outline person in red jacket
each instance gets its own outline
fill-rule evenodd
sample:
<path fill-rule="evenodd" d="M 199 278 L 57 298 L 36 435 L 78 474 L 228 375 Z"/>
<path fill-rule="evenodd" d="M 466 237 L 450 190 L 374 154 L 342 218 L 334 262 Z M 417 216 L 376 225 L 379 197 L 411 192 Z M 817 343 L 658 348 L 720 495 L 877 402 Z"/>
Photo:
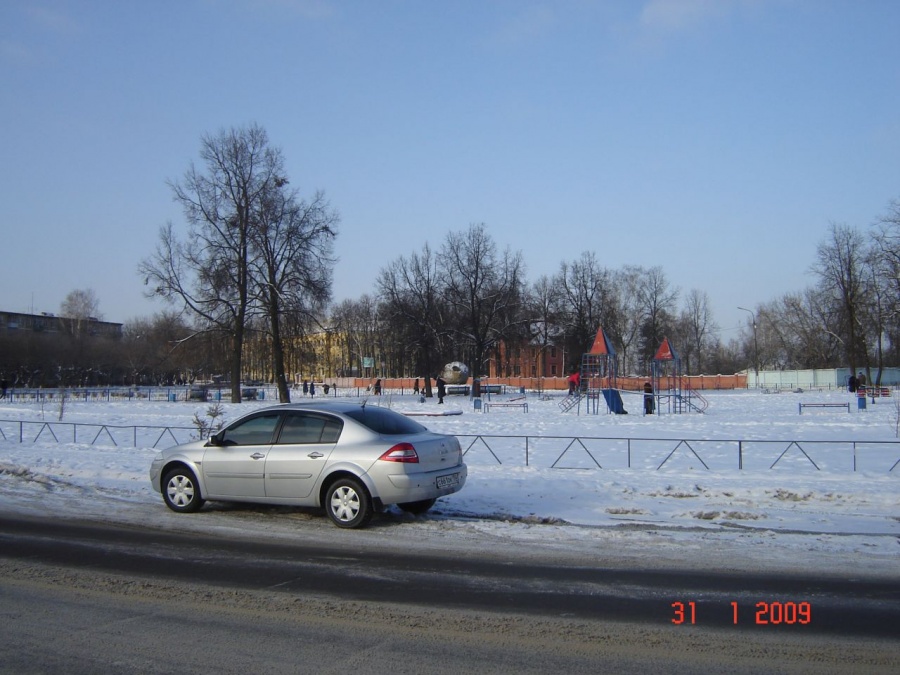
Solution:
<path fill-rule="evenodd" d="M 580 374 L 576 369 L 568 378 L 568 394 L 573 395 L 579 390 L 580 386 Z"/>

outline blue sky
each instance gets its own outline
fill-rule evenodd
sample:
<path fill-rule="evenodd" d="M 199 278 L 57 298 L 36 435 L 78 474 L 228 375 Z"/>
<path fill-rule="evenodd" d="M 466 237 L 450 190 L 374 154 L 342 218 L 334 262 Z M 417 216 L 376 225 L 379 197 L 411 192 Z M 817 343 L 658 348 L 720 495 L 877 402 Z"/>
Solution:
<path fill-rule="evenodd" d="M 164 305 L 145 299 L 136 266 L 156 245 L 160 225 L 185 223 L 166 182 L 180 178 L 198 156 L 201 135 L 258 122 L 285 154 L 290 182 L 306 196 L 321 188 L 341 215 L 334 288 L 337 301 L 371 292 L 379 270 L 392 261 L 482 221 L 499 246 L 522 251 L 532 281 L 591 249 L 605 267 L 662 265 L 674 286 L 707 291 L 726 342 L 749 316 L 740 310 L 810 286 L 809 268 L 831 222 L 868 228 L 900 194 L 900 5 L 893 0 L 645 0 L 467 1 L 207 0 L 118 1 L 4 0 L 0 5 L 0 190 L 3 274 L 0 309 L 56 312 L 69 290 L 93 288 L 105 319 L 122 322 L 152 314 Z"/>

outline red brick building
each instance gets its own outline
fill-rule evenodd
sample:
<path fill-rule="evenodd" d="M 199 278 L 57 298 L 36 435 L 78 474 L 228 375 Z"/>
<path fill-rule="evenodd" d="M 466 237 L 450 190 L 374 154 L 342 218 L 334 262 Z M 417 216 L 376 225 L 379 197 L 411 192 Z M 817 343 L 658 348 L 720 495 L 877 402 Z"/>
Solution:
<path fill-rule="evenodd" d="M 501 342 L 492 353 L 489 362 L 488 377 L 493 378 L 520 377 L 536 378 L 549 377 L 562 377 L 566 375 L 565 368 L 565 350 L 552 345 L 544 346 L 531 344 L 523 345 L 511 345 Z"/>

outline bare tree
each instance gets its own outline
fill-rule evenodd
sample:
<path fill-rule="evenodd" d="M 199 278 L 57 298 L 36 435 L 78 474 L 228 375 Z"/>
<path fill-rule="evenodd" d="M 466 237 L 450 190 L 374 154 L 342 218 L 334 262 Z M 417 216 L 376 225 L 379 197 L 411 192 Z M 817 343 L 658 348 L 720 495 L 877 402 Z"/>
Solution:
<path fill-rule="evenodd" d="M 810 270 L 819 277 L 819 288 L 832 300 L 832 315 L 829 332 L 839 339 L 843 346 L 848 365 L 852 372 L 856 372 L 857 366 L 864 364 L 868 367 L 869 361 L 866 341 L 867 301 L 866 278 L 864 272 L 866 253 L 865 240 L 860 232 L 847 226 L 832 223 L 828 238 L 817 246 L 817 261 Z"/>
<path fill-rule="evenodd" d="M 640 352 L 643 359 L 648 362 L 652 359 L 666 334 L 672 330 L 676 304 L 679 293 L 679 289 L 671 287 L 663 269 L 659 265 L 646 270 L 638 282 L 638 293 L 643 318 L 640 337 L 641 343 Z"/>
<path fill-rule="evenodd" d="M 339 304 L 331 313 L 331 327 L 341 340 L 342 362 L 341 372 L 345 375 L 369 376 L 373 372 L 365 370 L 365 357 L 379 357 L 377 331 L 379 324 L 378 313 L 379 305 L 376 298 L 368 294 L 364 294 L 357 300 L 346 300 Z"/>
<path fill-rule="evenodd" d="M 170 182 L 175 200 L 182 206 L 190 230 L 184 241 L 179 240 L 171 224 L 160 230 L 160 241 L 154 255 L 142 262 L 139 269 L 149 288 L 149 293 L 181 305 L 200 319 L 202 331 L 218 331 L 227 335 L 231 341 L 230 372 L 232 402 L 241 402 L 242 356 L 245 330 L 251 310 L 251 282 L 249 264 L 252 231 L 271 191 L 285 183 L 281 152 L 269 146 L 267 133 L 260 126 L 254 125 L 204 136 L 201 143 L 202 170 L 192 164 L 181 181 Z"/>
<path fill-rule="evenodd" d="M 748 335 L 745 351 L 749 354 L 758 347 L 761 366 L 775 369 L 828 367 L 838 361 L 843 350 L 842 339 L 831 330 L 833 322 L 833 304 L 827 294 L 816 288 L 808 288 L 802 291 L 786 294 L 779 299 L 760 306 L 756 309 L 758 339 L 752 348 Z"/>
<path fill-rule="evenodd" d="M 547 375 L 543 369 L 545 352 L 553 346 L 565 350 L 564 332 L 560 324 L 560 318 L 558 313 L 561 299 L 559 286 L 550 278 L 545 275 L 539 278 L 531 287 L 527 296 L 525 313 L 528 319 L 529 341 L 537 347 L 540 358 L 541 367 L 536 374 L 539 378 Z M 565 361 L 562 368 L 567 368 Z"/>
<path fill-rule="evenodd" d="M 887 338 L 889 352 L 885 354 L 879 352 L 881 358 L 886 358 L 897 362 L 900 358 L 900 198 L 891 202 L 887 213 L 880 218 L 876 230 L 873 235 L 874 258 L 872 263 L 877 279 L 876 287 L 878 292 L 880 333 Z"/>
<path fill-rule="evenodd" d="M 99 350 L 95 340 L 91 340 L 92 332 L 90 323 L 99 319 L 99 302 L 93 289 L 78 289 L 70 292 L 61 304 L 60 313 L 65 330 L 69 339 L 66 344 L 59 344 L 61 363 L 58 369 L 59 384 L 91 385 L 101 370 L 100 363 L 110 356 L 109 349 Z"/>
<path fill-rule="evenodd" d="M 191 381 L 201 372 L 211 373 L 218 368 L 211 358 L 215 352 L 202 338 L 183 342 L 189 336 L 196 332 L 194 328 L 186 323 L 179 313 L 171 311 L 163 311 L 151 317 L 131 320 L 125 327 L 123 339 L 123 357 L 127 366 L 130 383 L 136 385 L 171 385 L 186 381 Z"/>
<path fill-rule="evenodd" d="M 446 286 L 444 299 L 453 310 L 454 318 L 452 329 L 469 352 L 473 374 L 477 377 L 483 374 L 486 355 L 509 328 L 510 322 L 521 321 L 521 314 L 514 309 L 523 303 L 524 265 L 520 253 L 513 253 L 508 249 L 499 254 L 483 223 L 470 225 L 466 232 L 449 233 L 442 248 L 441 261 L 445 263 Z"/>
<path fill-rule="evenodd" d="M 438 359 L 442 353 L 446 334 L 446 308 L 441 298 L 446 284 L 438 260 L 427 243 L 420 252 L 414 252 L 408 257 L 402 256 L 381 270 L 378 280 L 379 291 L 384 301 L 384 310 L 395 330 L 401 333 L 414 355 L 414 371 L 417 376 L 425 376 L 424 385 L 425 396 L 431 397 L 431 375 L 439 369 Z"/>
<path fill-rule="evenodd" d="M 77 289 L 70 292 L 61 304 L 60 309 L 60 316 L 63 317 L 71 335 L 78 337 L 82 336 L 87 330 L 87 323 L 92 320 L 100 320 L 102 316 L 99 311 L 99 301 L 93 289 Z"/>
<path fill-rule="evenodd" d="M 891 201 L 888 212 L 879 219 L 878 228 L 873 237 L 878 250 L 880 266 L 880 270 L 887 278 L 894 290 L 895 302 L 895 311 L 900 311 L 896 305 L 900 305 L 900 199 Z"/>
<path fill-rule="evenodd" d="M 709 299 L 707 293 L 698 289 L 692 289 L 687 295 L 683 309 L 680 316 L 681 336 L 681 353 L 687 374 L 698 374 L 703 372 L 703 356 L 708 349 L 711 336 L 719 329 L 714 321 Z"/>
<path fill-rule="evenodd" d="M 308 202 L 298 199 L 296 193 L 285 190 L 286 180 L 276 182 L 257 204 L 257 213 L 250 231 L 251 253 L 251 278 L 265 316 L 268 335 L 271 339 L 273 373 L 281 402 L 290 402 L 290 392 L 287 384 L 283 341 L 284 315 L 291 314 L 295 320 L 305 319 L 305 323 L 317 322 L 330 299 L 333 262 L 332 245 L 339 218 L 326 201 L 323 193 L 319 192 Z"/>
<path fill-rule="evenodd" d="M 641 326 L 643 322 L 644 311 L 641 301 L 641 281 L 647 271 L 639 266 L 627 265 L 614 273 L 612 282 L 618 306 L 615 325 L 612 332 L 615 336 L 615 342 L 619 352 L 618 356 L 621 367 L 627 372 L 632 373 L 639 372 L 640 368 L 635 355 L 638 350 Z"/>
<path fill-rule="evenodd" d="M 580 364 L 581 355 L 589 350 L 599 327 L 603 324 L 604 318 L 610 316 L 607 311 L 610 306 L 611 274 L 607 269 L 601 266 L 593 252 L 585 251 L 576 261 L 560 263 L 560 270 L 554 278 L 554 283 L 558 286 L 562 304 L 561 314 L 567 337 L 567 348 L 572 357 L 573 365 Z"/>

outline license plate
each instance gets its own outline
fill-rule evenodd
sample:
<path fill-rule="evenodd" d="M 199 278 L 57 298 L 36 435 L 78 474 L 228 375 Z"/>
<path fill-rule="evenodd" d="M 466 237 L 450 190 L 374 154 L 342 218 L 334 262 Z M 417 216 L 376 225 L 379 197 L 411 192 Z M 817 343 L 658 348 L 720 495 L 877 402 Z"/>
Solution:
<path fill-rule="evenodd" d="M 436 487 L 439 489 L 455 486 L 459 484 L 459 473 L 449 474 L 451 475 L 440 476 L 436 478 Z"/>

